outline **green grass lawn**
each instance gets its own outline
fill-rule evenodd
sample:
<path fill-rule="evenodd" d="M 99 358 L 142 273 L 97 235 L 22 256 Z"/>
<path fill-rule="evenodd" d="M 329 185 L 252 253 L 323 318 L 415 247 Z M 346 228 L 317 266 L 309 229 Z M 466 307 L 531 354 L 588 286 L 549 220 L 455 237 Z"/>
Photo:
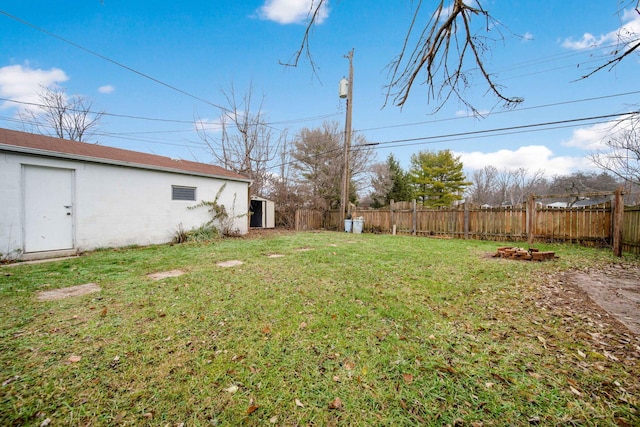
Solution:
<path fill-rule="evenodd" d="M 609 252 L 568 245 L 538 245 L 540 249 L 554 250 L 560 259 L 543 263 L 509 261 L 488 257 L 500 243 L 378 235 L 325 232 L 278 235 L 254 239 L 227 239 L 209 243 L 96 251 L 78 259 L 0 268 L 0 425 L 78 425 L 126 425 L 191 426 L 232 425 L 332 425 L 365 426 L 439 425 L 480 426 L 529 425 L 639 425 L 640 366 L 636 357 L 640 342 L 606 319 L 540 305 L 541 287 L 555 272 L 619 262 Z M 54 301 L 38 301 L 37 292 L 87 283 L 98 283 L 101 292 Z M 147 274 L 176 269 L 184 270 L 185 275 L 153 281 Z M 216 262 L 241 259 L 242 265 L 223 269 Z"/>

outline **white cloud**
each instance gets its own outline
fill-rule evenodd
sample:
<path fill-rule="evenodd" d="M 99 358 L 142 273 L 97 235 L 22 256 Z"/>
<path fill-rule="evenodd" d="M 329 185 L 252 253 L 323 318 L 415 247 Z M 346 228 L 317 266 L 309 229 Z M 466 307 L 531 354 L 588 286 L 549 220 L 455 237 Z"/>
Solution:
<path fill-rule="evenodd" d="M 628 10 L 623 14 L 622 19 L 624 23 L 621 27 L 608 33 L 595 36 L 590 33 L 586 33 L 578 40 L 574 40 L 570 38 L 565 39 L 561 46 L 569 49 L 576 50 L 593 48 L 597 48 L 604 45 L 615 44 L 626 44 L 638 39 L 636 38 L 640 32 L 640 15 L 634 10 Z"/>
<path fill-rule="evenodd" d="M 534 35 L 529 32 L 527 32 L 522 36 L 522 40 L 525 41 L 530 41 L 534 39 Z"/>
<path fill-rule="evenodd" d="M 109 94 L 114 92 L 115 91 L 115 87 L 111 85 L 103 85 L 98 88 L 98 92 L 104 94 Z"/>
<path fill-rule="evenodd" d="M 632 123 L 626 119 L 634 116 L 630 115 L 622 115 L 618 120 L 609 122 L 596 124 L 585 128 L 574 130 L 570 139 L 561 142 L 562 146 L 578 148 L 585 150 L 592 151 L 606 147 L 606 140 L 618 133 L 628 130 Z"/>
<path fill-rule="evenodd" d="M 218 119 L 198 118 L 195 123 L 195 129 L 198 131 L 212 132 L 216 133 L 221 131 L 222 127 L 223 119 Z"/>
<path fill-rule="evenodd" d="M 562 146 L 573 147 L 588 150 L 596 149 L 602 146 L 602 140 L 610 128 L 610 124 L 597 124 L 586 128 L 581 128 L 573 131 L 571 138 L 568 140 L 561 141 Z"/>
<path fill-rule="evenodd" d="M 593 169 L 593 164 L 592 166 L 586 157 L 554 156 L 552 150 L 545 146 L 537 145 L 519 147 L 517 150 L 502 149 L 495 152 L 485 153 L 477 151 L 473 152 L 458 152 L 454 154 L 459 156 L 466 170 L 478 170 L 490 165 L 502 170 L 506 169 L 510 170 L 522 168 L 526 169 L 533 173 L 542 169 L 546 176 L 561 175 L 566 175 L 578 170 Z"/>
<path fill-rule="evenodd" d="M 303 23 L 308 20 L 310 12 L 316 7 L 318 0 L 266 0 L 263 6 L 258 10 L 258 14 L 261 19 L 274 21 L 281 24 Z M 318 24 L 322 23 L 329 15 L 328 0 L 326 0 L 322 6 L 315 21 Z"/>
<path fill-rule="evenodd" d="M 0 68 L 0 95 L 5 98 L 20 102 L 37 102 L 37 94 L 40 90 L 42 86 L 48 87 L 69 80 L 65 72 L 57 68 L 51 68 L 50 70 L 32 69 L 27 65 L 12 65 Z M 0 108 L 7 108 L 14 107 L 17 105 L 7 101 L 0 106 Z"/>

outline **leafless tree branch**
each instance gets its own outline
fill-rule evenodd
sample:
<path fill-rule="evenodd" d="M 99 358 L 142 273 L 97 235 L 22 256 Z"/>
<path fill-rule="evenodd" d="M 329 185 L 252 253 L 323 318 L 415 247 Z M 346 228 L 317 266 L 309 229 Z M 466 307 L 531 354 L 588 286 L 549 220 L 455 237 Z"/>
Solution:
<path fill-rule="evenodd" d="M 437 101 L 434 112 L 442 108 L 446 102 L 455 97 L 477 115 L 478 111 L 466 95 L 465 90 L 471 86 L 471 78 L 476 71 L 488 87 L 487 92 L 493 95 L 507 108 L 512 108 L 521 103 L 524 99 L 506 95 L 493 74 L 485 66 L 485 52 L 488 48 L 487 40 L 493 40 L 487 35 L 492 31 L 497 31 L 499 24 L 481 4 L 479 0 L 454 0 L 450 7 L 445 7 L 445 0 L 438 0 L 434 12 L 430 13 L 425 25 L 421 25 L 421 13 L 424 5 L 422 0 L 417 0 L 413 14 L 399 54 L 388 64 L 389 78 L 384 106 L 391 102 L 402 109 L 417 84 L 424 84 L 427 88 L 427 101 Z M 318 21 L 322 8 L 329 0 L 312 0 L 308 15 L 309 17 L 301 43 L 292 60 L 282 65 L 296 67 L 303 53 L 308 58 L 315 75 L 316 67 L 309 44 L 311 29 Z M 606 68 L 613 67 L 634 52 L 640 51 L 640 41 L 635 41 L 612 59 L 580 78 L 584 79 Z M 640 14 L 640 0 L 619 0 L 620 12 L 631 5 Z M 476 32 L 471 24 L 478 19 L 484 19 L 486 23 L 483 30 Z"/>
<path fill-rule="evenodd" d="M 100 125 L 104 111 L 93 111 L 93 100 L 79 95 L 67 96 L 65 88 L 57 86 L 50 88 L 41 85 L 41 90 L 37 93 L 39 108 L 23 110 L 18 114 L 21 119 L 24 130 L 54 137 L 82 142 L 86 142 L 94 136 Z"/>
<path fill-rule="evenodd" d="M 386 98 L 392 98 L 395 105 L 401 107 L 406 103 L 413 88 L 420 76 L 424 74 L 426 77 L 424 81 L 428 87 L 429 99 L 438 98 L 438 104 L 434 110 L 438 110 L 453 96 L 473 110 L 477 111 L 464 95 L 465 89 L 470 85 L 469 80 L 471 71 L 465 69 L 467 53 L 471 53 L 476 68 L 489 87 L 489 90 L 509 108 L 522 102 L 521 98 L 505 96 L 484 65 L 483 52 L 486 48 L 482 37 L 475 34 L 471 26 L 472 17 L 483 17 L 487 22 L 484 32 L 490 32 L 490 24 L 498 24 L 476 0 L 472 6 L 461 0 L 455 0 L 450 9 L 446 8 L 443 0 L 441 0 L 418 38 L 411 53 L 407 51 L 421 3 L 417 5 L 402 51 L 390 66 L 392 70 Z"/>
<path fill-rule="evenodd" d="M 638 42 L 632 45 L 621 54 L 606 62 L 590 72 L 580 77 L 578 80 L 582 80 L 590 77 L 594 74 L 609 66 L 614 67 L 621 61 L 626 57 L 635 51 L 640 47 L 640 40 Z"/>
<path fill-rule="evenodd" d="M 605 142 L 605 148 L 593 152 L 590 156 L 591 161 L 602 169 L 611 173 L 627 182 L 640 186 L 640 114 L 636 113 L 626 116 L 625 123 L 617 123 L 612 128 Z M 623 124 L 627 126 L 622 127 Z"/>
<path fill-rule="evenodd" d="M 224 167 L 246 176 L 254 181 L 252 188 L 253 193 L 260 195 L 268 179 L 268 171 L 270 163 L 275 159 L 279 149 L 279 142 L 273 134 L 273 129 L 268 125 L 263 110 L 264 97 L 256 104 L 253 99 L 254 88 L 251 84 L 244 95 L 238 96 L 232 82 L 229 89 L 221 91 L 229 108 L 221 108 L 221 113 L 219 127 L 214 133 L 203 120 L 196 120 L 196 129 L 200 137 L 208 146 L 216 161 Z"/>
<path fill-rule="evenodd" d="M 316 72 L 316 66 L 310 48 L 310 40 L 311 30 L 317 22 L 322 8 L 327 0 L 312 0 L 310 6 L 308 14 L 309 20 L 305 28 L 305 31 L 299 48 L 294 53 L 291 60 L 287 62 L 279 61 L 279 64 L 288 67 L 297 67 L 301 56 L 304 53 L 308 60 L 315 76 Z"/>

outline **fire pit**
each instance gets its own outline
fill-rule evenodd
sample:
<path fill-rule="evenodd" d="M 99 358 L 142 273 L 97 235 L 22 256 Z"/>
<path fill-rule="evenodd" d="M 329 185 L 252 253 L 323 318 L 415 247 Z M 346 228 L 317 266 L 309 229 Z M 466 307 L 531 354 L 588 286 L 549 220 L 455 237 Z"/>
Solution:
<path fill-rule="evenodd" d="M 539 251 L 539 249 L 533 248 L 528 249 L 516 247 L 500 247 L 493 256 L 495 257 L 527 261 L 543 261 L 556 259 L 555 252 L 551 251 Z"/>

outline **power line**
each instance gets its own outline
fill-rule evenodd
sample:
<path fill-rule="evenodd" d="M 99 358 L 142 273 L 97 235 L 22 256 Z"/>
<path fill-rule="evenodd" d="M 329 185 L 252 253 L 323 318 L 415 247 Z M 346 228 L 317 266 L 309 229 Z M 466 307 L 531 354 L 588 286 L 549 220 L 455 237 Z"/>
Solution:
<path fill-rule="evenodd" d="M 374 149 L 391 148 L 429 144 L 433 144 L 439 142 L 447 142 L 459 140 L 475 139 L 496 136 L 544 131 L 563 128 L 574 127 L 584 122 L 590 121 L 594 124 L 605 123 L 610 120 L 604 120 L 627 115 L 640 114 L 640 110 L 628 112 L 561 120 L 490 129 L 475 131 L 446 134 L 402 139 L 370 143 L 354 146 L 353 150 L 359 150 L 365 147 Z M 314 154 L 317 157 L 341 150 L 341 148 L 337 148 Z M 281 163 L 268 168 L 272 169 L 293 164 L 296 162 L 292 160 L 287 162 Z"/>
<path fill-rule="evenodd" d="M 578 126 L 578 124 L 566 124 L 562 125 L 551 126 L 544 128 L 524 129 L 509 131 L 502 131 L 491 134 L 474 135 L 457 137 L 444 137 L 441 139 L 436 139 L 429 141 L 421 140 L 418 142 L 409 142 L 401 144 L 396 144 L 390 147 L 386 146 L 380 147 L 374 145 L 373 149 L 391 148 L 396 148 L 421 145 L 430 144 L 434 144 L 442 142 L 446 142 L 463 141 L 484 138 L 495 137 L 499 137 L 503 136 L 546 131 L 558 129 L 570 128 Z M 608 122 L 605 120 L 601 121 L 589 122 L 588 124 L 592 125 L 604 123 Z"/>
<path fill-rule="evenodd" d="M 168 88 L 207 104 L 226 112 L 232 112 L 227 108 L 219 105 L 178 88 L 108 57 L 72 41 L 64 38 L 27 21 L 0 9 L 0 13 L 11 19 L 95 56 Z M 548 62 L 552 60 L 567 58 L 572 56 L 581 55 L 582 51 L 565 54 L 558 54 L 534 59 L 510 66 L 503 67 L 503 70 L 507 71 L 524 67 L 532 64 Z M 195 124 L 196 121 L 179 120 L 117 114 L 103 112 L 102 114 L 106 116 L 142 120 L 174 123 Z M 372 128 L 353 130 L 359 132 L 408 126 L 460 119 L 464 117 L 429 121 Z M 277 124 L 295 123 L 333 117 L 339 115 L 337 113 L 319 116 L 285 121 L 265 123 L 266 126 L 271 127 L 270 125 Z M 603 99 L 607 97 L 599 97 L 582 100 L 570 101 L 553 104 L 549 104 L 546 106 L 561 105 L 576 102 L 583 102 L 591 100 Z M 0 98 L 2 101 L 19 103 L 24 105 L 43 106 L 35 103 L 22 102 L 4 98 Z M 519 111 L 545 107 L 543 106 L 517 109 Z M 614 45 L 599 46 L 596 50 L 602 50 Z M 637 92 L 629 92 L 629 93 L 609 96 L 620 96 L 639 93 Z M 492 114 L 501 114 L 511 111 L 505 111 Z"/>
<path fill-rule="evenodd" d="M 552 107 L 607 99 L 639 94 L 640 91 L 631 91 L 629 92 L 585 98 L 520 108 L 516 110 L 500 111 L 492 113 L 491 116 Z M 389 129 L 452 121 L 468 119 L 468 115 L 462 117 L 457 117 L 408 123 L 375 127 L 369 128 L 355 129 L 354 132 L 360 132 Z M 168 123 L 188 124 L 192 125 L 196 123 L 195 121 L 161 118 L 146 117 L 103 112 L 104 113 L 92 112 L 89 113 L 97 114 L 101 114 L 105 116 L 138 120 L 153 121 Z M 266 124 L 282 124 L 316 120 L 331 117 L 338 114 L 330 114 L 298 119 L 287 120 L 276 122 L 270 122 Z M 24 105 L 43 107 L 47 105 L 31 102 L 19 101 L 6 98 L 0 98 L 0 101 L 9 102 Z M 178 132 L 182 131 L 155 131 L 159 133 Z M 125 135 L 128 133 L 113 133 L 113 135 Z M 132 132 L 129 134 L 146 133 L 144 132 Z M 12 119 L 11 121 L 20 122 Z"/>
<path fill-rule="evenodd" d="M 560 102 L 528 107 L 519 108 L 516 110 L 501 111 L 490 113 L 491 116 L 538 109 L 564 105 L 593 101 L 617 97 L 640 94 L 640 91 L 633 91 L 624 93 L 600 96 Z M 463 116 L 461 117 L 457 117 L 433 120 L 393 125 L 359 129 L 355 132 L 360 132 L 395 128 L 412 126 L 444 122 L 451 121 L 468 119 L 470 116 Z"/>
<path fill-rule="evenodd" d="M 154 82 L 194 99 L 207 104 L 228 113 L 233 112 L 229 108 L 219 105 L 200 97 L 179 88 L 126 65 L 72 41 L 64 38 L 22 19 L 10 14 L 6 11 L 0 10 L 0 14 L 32 28 L 54 38 L 97 57 Z M 338 114 L 334 113 L 311 118 L 292 119 L 290 123 L 295 123 L 332 117 Z M 171 121 L 164 119 L 144 118 L 137 116 L 117 115 L 104 113 L 102 114 L 117 117 L 141 119 L 155 121 Z M 170 120 L 174 122 L 187 123 L 194 123 L 194 121 L 189 122 L 176 120 Z M 287 124 L 288 121 L 275 122 L 272 124 Z M 271 127 L 269 122 L 264 125 Z"/>
<path fill-rule="evenodd" d="M 105 112 L 85 111 L 92 114 L 99 114 L 104 116 L 138 120 L 162 122 L 168 123 L 193 124 L 199 122 L 195 120 L 186 120 L 159 118 L 111 113 Z M 270 122 L 266 122 L 265 125 L 272 125 L 294 123 L 324 119 L 339 115 L 339 113 L 330 113 L 332 114 L 327 114 L 309 117 L 295 119 Z M 23 105 L 38 107 L 47 107 L 47 105 L 34 102 L 20 101 L 12 99 L 0 97 L 0 101 L 13 103 Z M 69 109 L 68 111 L 75 112 L 86 112 L 73 109 Z"/>
<path fill-rule="evenodd" d="M 440 135 L 401 139 L 375 143 L 371 143 L 378 146 L 406 142 L 423 141 L 435 139 L 440 139 L 477 135 L 500 132 L 550 126 L 588 121 L 607 119 L 627 115 L 640 114 L 640 110 L 629 112 L 595 116 L 580 118 L 529 124 L 491 129 L 456 133 Z"/>
<path fill-rule="evenodd" d="M 117 139 L 128 141 L 132 141 L 145 142 L 155 144 L 173 146 L 205 150 L 209 150 L 207 144 L 191 141 L 180 143 L 165 142 L 163 141 L 150 139 L 120 136 L 108 133 L 103 133 L 97 132 L 93 135 L 100 136 L 105 136 Z M 187 143 L 191 142 L 191 144 Z"/>
<path fill-rule="evenodd" d="M 189 97 L 224 111 L 231 111 L 226 108 L 216 104 L 203 98 L 199 97 L 177 87 L 153 77 L 108 57 L 55 34 L 31 23 L 8 13 L 0 9 L 0 13 L 20 23 L 30 27 L 47 35 L 88 53 L 138 75 Z"/>
<path fill-rule="evenodd" d="M 226 112 L 231 112 L 228 108 L 218 105 L 160 80 L 83 46 L 64 38 L 0 9 L 0 13 L 16 21 L 72 46 L 154 82 Z M 173 123 L 195 124 L 196 121 L 177 120 L 107 113 L 101 113 L 106 116 L 133 119 Z M 532 64 L 543 63 L 557 58 L 561 59 L 581 54 L 583 52 L 574 52 L 570 54 L 557 55 L 532 60 L 506 67 L 505 70 L 517 69 Z M 520 111 L 551 106 L 568 104 L 576 102 L 583 102 L 638 93 L 638 91 L 628 93 L 563 102 L 519 109 L 516 111 Z M 371 130 L 386 129 L 452 120 L 463 119 L 459 118 L 454 118 L 372 128 L 356 130 L 360 132 Z M 439 136 L 381 142 L 372 144 L 383 145 L 390 145 L 402 142 L 420 141 L 433 138 L 442 138 L 447 136 Z M 273 124 L 293 123 L 308 120 L 316 120 L 320 118 L 330 118 L 338 113 L 305 119 L 294 119 L 290 121 L 273 122 Z M 28 105 L 43 106 L 35 103 L 22 102 L 4 98 L 0 98 L 0 100 Z M 504 128 L 496 131 L 502 131 L 525 128 L 530 125 L 525 125 L 521 127 Z M 462 133 L 457 136 L 471 135 L 474 133 Z M 505 111 L 492 114 L 501 114 L 512 111 Z M 606 45 L 598 48 L 603 50 Z M 104 132 L 103 136 L 111 135 Z M 118 134 L 110 134 L 114 137 Z"/>
<path fill-rule="evenodd" d="M 522 68 L 530 68 L 533 66 L 540 64 L 545 64 L 556 61 L 584 55 L 585 53 L 589 54 L 589 58 L 593 58 L 587 61 L 579 62 L 585 64 L 583 63 L 597 62 L 601 60 L 593 57 L 592 52 L 605 51 L 610 52 L 610 49 L 618 47 L 619 43 L 611 43 L 609 44 L 604 44 L 594 48 L 574 50 L 546 56 L 530 59 L 522 62 L 495 68 L 493 71 L 497 73 L 504 71 L 509 71 Z M 571 67 L 576 67 L 576 64 L 572 64 Z"/>

